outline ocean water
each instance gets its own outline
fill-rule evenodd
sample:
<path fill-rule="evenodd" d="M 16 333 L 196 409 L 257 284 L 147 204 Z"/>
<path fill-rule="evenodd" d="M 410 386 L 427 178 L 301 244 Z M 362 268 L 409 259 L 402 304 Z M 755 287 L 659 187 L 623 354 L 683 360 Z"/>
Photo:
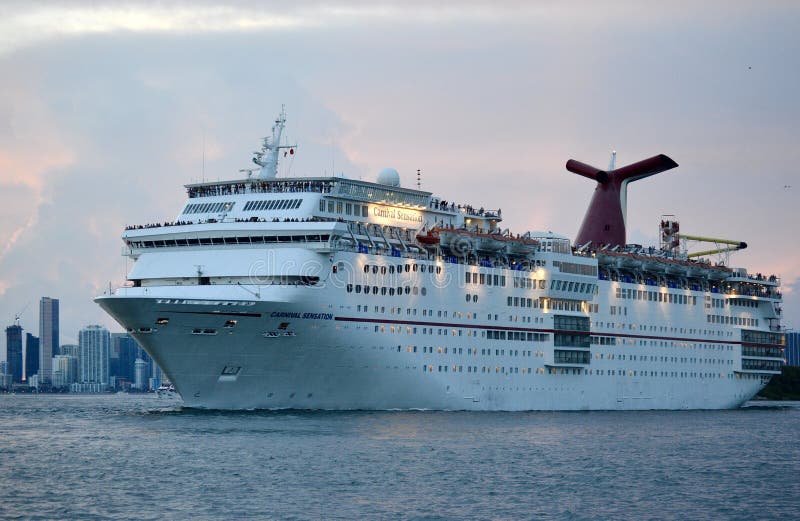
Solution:
<path fill-rule="evenodd" d="M 138 520 L 207 519 L 510 519 L 637 520 L 800 519 L 800 403 L 758 406 L 729 411 L 651 412 L 497 413 L 435 412 L 212 412 L 182 409 L 180 404 L 145 395 L 1 396 L 0 401 L 0 519 L 134 519 Z"/>

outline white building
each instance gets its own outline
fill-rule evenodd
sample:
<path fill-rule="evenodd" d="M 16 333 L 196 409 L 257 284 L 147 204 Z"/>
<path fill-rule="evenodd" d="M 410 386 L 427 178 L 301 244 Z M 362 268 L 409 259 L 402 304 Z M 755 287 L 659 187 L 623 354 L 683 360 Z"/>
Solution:
<path fill-rule="evenodd" d="M 135 379 L 133 387 L 140 390 L 147 390 L 147 362 L 146 362 L 140 358 L 137 358 L 134 365 L 135 369 Z"/>
<path fill-rule="evenodd" d="M 78 357 L 67 354 L 62 354 L 52 357 L 52 383 L 53 387 L 66 387 L 77 381 L 78 373 Z"/>
<path fill-rule="evenodd" d="M 106 387 L 109 383 L 110 334 L 108 330 L 98 325 L 91 325 L 86 327 L 79 332 L 79 344 L 80 352 L 78 381 L 83 384 L 99 384 Z"/>

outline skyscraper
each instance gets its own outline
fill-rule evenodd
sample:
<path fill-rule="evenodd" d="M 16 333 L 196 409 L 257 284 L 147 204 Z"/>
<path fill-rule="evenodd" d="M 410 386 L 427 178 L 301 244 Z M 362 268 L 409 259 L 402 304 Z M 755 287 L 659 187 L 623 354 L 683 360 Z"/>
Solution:
<path fill-rule="evenodd" d="M 52 374 L 52 357 L 58 354 L 59 338 L 59 300 L 48 297 L 42 297 L 40 301 L 39 332 L 40 343 L 39 362 L 39 383 L 47 385 L 51 382 Z"/>
<path fill-rule="evenodd" d="M 134 339 L 128 333 L 111 333 L 111 360 L 110 369 L 111 375 L 126 380 L 131 383 L 135 381 L 135 369 L 134 365 L 137 358 L 137 354 L 140 348 Z"/>
<path fill-rule="evenodd" d="M 26 380 L 28 380 L 34 375 L 38 373 L 39 365 L 39 338 L 30 333 L 26 333 L 25 350 L 25 372 Z"/>
<path fill-rule="evenodd" d="M 109 366 L 110 334 L 108 330 L 98 325 L 90 325 L 79 331 L 79 345 L 80 349 L 79 364 L 79 379 L 81 383 L 109 384 Z"/>
<path fill-rule="evenodd" d="M 12 378 L 10 374 L 8 374 L 8 363 L 5 361 L 0 361 L 0 388 L 6 389 L 10 389 L 12 385 Z"/>
<path fill-rule="evenodd" d="M 148 386 L 148 363 L 140 358 L 137 358 L 135 362 L 135 377 L 133 387 L 140 390 L 147 390 Z"/>
<path fill-rule="evenodd" d="M 12 382 L 17 383 L 22 381 L 23 372 L 22 349 L 22 327 L 18 324 L 6 327 L 7 343 L 7 351 L 6 356 L 8 373 L 12 378 Z"/>
<path fill-rule="evenodd" d="M 786 334 L 786 348 L 785 352 L 786 360 L 786 364 L 790 366 L 800 366 L 800 332 L 791 332 Z"/>

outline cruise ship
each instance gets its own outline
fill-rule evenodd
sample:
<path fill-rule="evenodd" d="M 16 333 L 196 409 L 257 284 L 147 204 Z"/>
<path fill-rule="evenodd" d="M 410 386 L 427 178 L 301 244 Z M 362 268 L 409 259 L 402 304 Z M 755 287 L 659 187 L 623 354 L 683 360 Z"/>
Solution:
<path fill-rule="evenodd" d="M 125 254 L 134 261 L 126 285 L 95 299 L 158 363 L 188 407 L 223 409 L 267 409 L 596 410 L 736 408 L 752 398 L 784 365 L 780 279 L 706 260 L 713 254 L 745 247 L 734 240 L 700 254 L 689 254 L 676 217 L 661 217 L 659 246 L 645 247 L 625 243 L 627 184 L 678 166 L 664 154 L 620 168 L 599 169 L 570 159 L 566 170 L 590 179 L 596 187 L 576 240 L 552 232 L 512 231 L 503 225 L 502 210 L 455 202 L 402 184 L 394 169 L 383 169 L 374 182 L 340 177 L 278 177 L 278 161 L 296 152 L 281 139 L 286 119 L 283 111 L 252 160 L 259 166 L 236 180 L 187 184 L 185 203 L 173 221 L 128 227 L 124 232 Z"/>

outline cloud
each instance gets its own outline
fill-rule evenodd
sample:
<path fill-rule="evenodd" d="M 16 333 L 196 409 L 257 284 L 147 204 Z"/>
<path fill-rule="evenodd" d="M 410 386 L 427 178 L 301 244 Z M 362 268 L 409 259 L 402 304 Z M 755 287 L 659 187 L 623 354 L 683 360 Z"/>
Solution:
<path fill-rule="evenodd" d="M 434 3 L 303 3 L 292 6 L 257 3 L 100 4 L 60 3 L 4 3 L 0 10 L 0 220 L 0 316 L 11 317 L 28 301 L 47 295 L 63 298 L 65 335 L 88 323 L 114 324 L 90 301 L 93 295 L 123 278 L 125 264 L 118 235 L 126 224 L 174 219 L 185 197 L 181 185 L 194 180 L 237 177 L 284 102 L 289 114 L 287 137 L 299 143 L 298 153 L 283 171 L 298 175 L 326 175 L 334 171 L 371 180 L 385 166 L 397 167 L 406 186 L 414 185 L 416 169 L 422 169 L 422 188 L 478 207 L 503 208 L 504 224 L 516 232 L 545 229 L 574 236 L 594 187 L 563 169 L 568 157 L 604 166 L 613 147 L 619 151 L 619 166 L 662 152 L 679 161 L 680 169 L 631 185 L 628 209 L 633 238 L 644 243 L 656 241 L 656 224 L 662 213 L 677 213 L 684 228 L 699 234 L 746 240 L 752 247 L 733 256 L 734 264 L 783 275 L 785 284 L 800 278 L 800 246 L 790 241 L 792 223 L 800 222 L 796 193 L 782 188 L 794 183 L 800 151 L 793 145 L 800 130 L 800 108 L 795 100 L 800 73 L 792 64 L 800 45 L 794 34 L 799 10 L 785 3 L 757 7 L 730 3 L 721 15 L 718 4 L 661 6 L 530 3 L 469 3 L 443 7 Z M 796 300 L 786 300 L 786 316 L 800 314 Z"/>

